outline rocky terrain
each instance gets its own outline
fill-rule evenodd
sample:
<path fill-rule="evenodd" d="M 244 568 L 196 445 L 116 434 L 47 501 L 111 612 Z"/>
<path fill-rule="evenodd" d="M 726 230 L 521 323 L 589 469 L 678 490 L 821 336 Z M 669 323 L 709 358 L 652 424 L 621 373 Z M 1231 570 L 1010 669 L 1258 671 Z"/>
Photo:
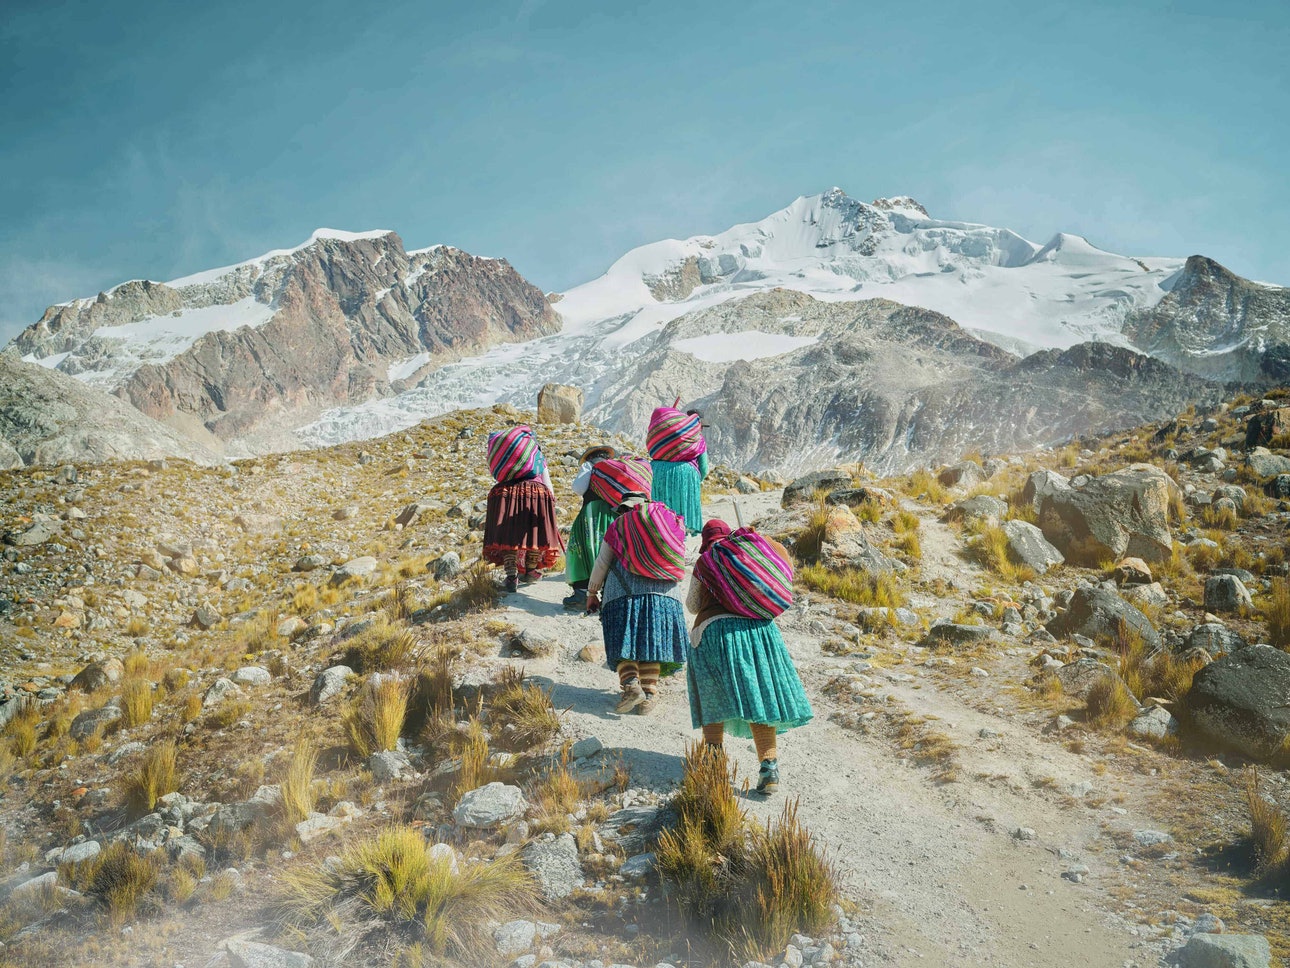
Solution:
<path fill-rule="evenodd" d="M 327 407 L 369 399 L 404 387 L 431 368 L 500 343 L 528 339 L 557 331 L 560 323 L 543 295 L 502 260 L 482 258 L 443 245 L 408 253 L 396 233 L 346 234 L 321 231 L 302 247 L 169 283 L 131 281 L 93 298 L 51 307 L 39 321 L 17 337 L 8 350 L 114 393 L 150 417 L 167 422 L 211 448 L 242 454 L 297 446 L 289 432 Z"/>
<path fill-rule="evenodd" d="M 740 788 L 755 766 L 748 744 L 728 742 L 745 847 L 730 849 L 719 891 L 748 895 L 737 850 L 788 842 L 796 822 L 809 830 L 819 907 L 789 908 L 735 941 L 678 910 L 675 841 L 705 850 L 676 820 L 693 809 L 696 772 L 683 759 L 691 731 L 682 682 L 672 682 L 652 715 L 615 716 L 595 620 L 562 612 L 559 574 L 509 597 L 475 565 L 488 478 L 481 447 L 489 429 L 530 415 L 504 407 L 451 414 L 382 439 L 206 467 L 174 458 L 22 469 L 0 474 L 0 647 L 4 672 L 0 750 L 0 963 L 116 965 L 714 965 L 1068 965 L 1074 949 L 1088 965 L 1268 965 L 1290 953 L 1286 845 L 1289 649 L 1290 392 L 1186 406 L 1148 425 L 1024 454 L 968 458 L 884 479 L 854 463 L 797 479 L 741 474 L 720 463 L 707 485 L 708 513 L 749 518 L 790 544 L 797 561 L 796 605 L 779 620 L 816 710 L 816 721 L 781 738 L 784 793 L 765 801 Z M 584 424 L 539 424 L 565 525 L 577 507 L 568 488 L 580 450 L 601 433 Z M 1132 384 L 1157 364 L 1118 351 L 1078 362 Z M 986 347 L 980 371 L 1024 365 Z"/>

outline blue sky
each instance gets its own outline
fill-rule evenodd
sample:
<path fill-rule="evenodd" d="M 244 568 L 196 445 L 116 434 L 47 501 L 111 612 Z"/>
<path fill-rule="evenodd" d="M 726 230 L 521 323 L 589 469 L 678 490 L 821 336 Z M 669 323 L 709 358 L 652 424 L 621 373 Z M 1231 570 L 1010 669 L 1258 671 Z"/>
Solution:
<path fill-rule="evenodd" d="M 208 4 L 5 0 L 0 33 L 0 343 L 37 318 L 46 305 L 140 276 L 163 280 L 301 242 L 317 227 L 396 229 L 411 248 L 443 241 L 480 254 L 504 257 L 543 289 L 562 289 L 594 277 L 625 250 L 648 241 L 723 230 L 836 184 L 858 198 L 912 194 L 935 215 L 1010 227 L 1041 243 L 1058 230 L 1079 233 L 1105 248 L 1134 255 L 1208 254 L 1245 276 L 1290 285 L 1290 124 L 1290 5 L 1282 3 L 894 2 L 704 4 L 623 0 L 488 2 L 222 1 Z"/>

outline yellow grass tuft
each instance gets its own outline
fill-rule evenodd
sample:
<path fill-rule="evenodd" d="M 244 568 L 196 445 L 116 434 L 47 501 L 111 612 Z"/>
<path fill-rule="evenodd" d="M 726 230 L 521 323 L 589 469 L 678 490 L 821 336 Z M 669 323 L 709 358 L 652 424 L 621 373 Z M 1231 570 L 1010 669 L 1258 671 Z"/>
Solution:
<path fill-rule="evenodd" d="M 121 707 L 122 716 L 121 725 L 125 728 L 132 728 L 147 722 L 152 718 L 154 702 L 154 692 L 152 682 L 142 678 L 129 678 L 122 684 Z"/>
<path fill-rule="evenodd" d="M 280 784 L 283 819 L 286 824 L 293 825 L 307 819 L 314 808 L 315 799 L 313 786 L 319 752 L 307 738 L 301 738 L 297 742 L 282 774 Z"/>
<path fill-rule="evenodd" d="M 173 741 L 165 740 L 150 747 L 140 760 L 123 774 L 123 782 L 126 810 L 135 819 L 153 811 L 159 798 L 178 789 L 176 769 L 177 750 Z"/>
<path fill-rule="evenodd" d="M 1284 650 L 1290 650 L 1290 578 L 1275 578 L 1263 609 L 1268 628 L 1269 644 Z"/>
<path fill-rule="evenodd" d="M 99 901 L 106 910 L 110 923 L 117 927 L 132 919 L 139 911 L 140 907 L 156 887 L 159 879 L 160 867 L 155 855 L 139 855 L 125 842 L 119 841 L 109 845 L 94 858 L 86 863 L 86 870 L 77 876 L 85 881 L 85 893 Z"/>
<path fill-rule="evenodd" d="M 356 753 L 365 758 L 376 752 L 394 750 L 406 719 L 410 684 L 403 678 L 393 675 L 384 675 L 364 689 L 342 721 L 351 746 Z"/>
<path fill-rule="evenodd" d="M 862 606 L 902 607 L 906 604 L 907 598 L 892 574 L 873 572 L 850 568 L 833 570 L 821 565 L 805 565 L 797 570 L 796 577 L 801 584 L 824 595 Z"/>
<path fill-rule="evenodd" d="M 1138 708 L 1126 684 L 1120 678 L 1107 675 L 1097 680 L 1089 690 L 1086 699 L 1086 714 L 1088 723 L 1096 729 L 1112 728 L 1117 729 L 1123 727 L 1136 715 Z"/>

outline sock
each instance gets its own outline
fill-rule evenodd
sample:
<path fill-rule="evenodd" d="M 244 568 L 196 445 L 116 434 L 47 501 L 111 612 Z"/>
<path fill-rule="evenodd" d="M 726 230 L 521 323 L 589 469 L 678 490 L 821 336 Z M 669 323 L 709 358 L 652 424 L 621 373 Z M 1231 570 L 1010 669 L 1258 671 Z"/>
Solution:
<path fill-rule="evenodd" d="M 505 575 L 508 580 L 517 578 L 517 555 L 513 552 L 507 552 L 504 556 L 503 564 Z"/>
<path fill-rule="evenodd" d="M 525 554 L 525 571 L 530 572 L 538 572 L 541 568 L 543 556 L 541 551 L 535 550 L 528 550 Z"/>
<path fill-rule="evenodd" d="M 580 590 L 584 591 L 588 588 L 589 580 L 580 580 L 572 583 L 571 587 L 575 590 Z"/>
<path fill-rule="evenodd" d="M 750 724 L 753 737 L 759 760 L 777 760 L 777 742 L 776 731 L 774 727 L 766 724 Z"/>
<path fill-rule="evenodd" d="M 638 667 L 640 680 L 643 691 L 648 695 L 656 695 L 658 688 L 658 684 L 662 666 L 657 662 L 639 662 Z"/>
<path fill-rule="evenodd" d="M 719 749 L 723 747 L 724 727 L 724 723 L 720 722 L 716 723 L 702 725 L 702 731 L 704 742 L 708 745 Z"/>
<path fill-rule="evenodd" d="M 620 684 L 620 688 L 624 688 L 632 679 L 639 679 L 639 674 L 637 665 L 634 661 L 624 660 L 619 662 L 617 669 Z"/>

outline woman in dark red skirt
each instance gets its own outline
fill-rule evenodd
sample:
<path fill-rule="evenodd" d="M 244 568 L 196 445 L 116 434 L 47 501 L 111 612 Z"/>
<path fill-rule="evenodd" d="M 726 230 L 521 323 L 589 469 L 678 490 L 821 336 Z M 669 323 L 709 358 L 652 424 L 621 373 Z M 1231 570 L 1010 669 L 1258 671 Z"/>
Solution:
<path fill-rule="evenodd" d="M 551 568 L 564 548 L 555 515 L 554 494 L 543 456 L 531 428 L 522 425 L 491 434 L 487 441 L 490 471 L 498 482 L 489 493 L 485 527 L 483 557 L 488 563 L 504 566 L 507 592 L 517 592 L 519 582 L 531 583 L 540 580 L 545 569 Z"/>

